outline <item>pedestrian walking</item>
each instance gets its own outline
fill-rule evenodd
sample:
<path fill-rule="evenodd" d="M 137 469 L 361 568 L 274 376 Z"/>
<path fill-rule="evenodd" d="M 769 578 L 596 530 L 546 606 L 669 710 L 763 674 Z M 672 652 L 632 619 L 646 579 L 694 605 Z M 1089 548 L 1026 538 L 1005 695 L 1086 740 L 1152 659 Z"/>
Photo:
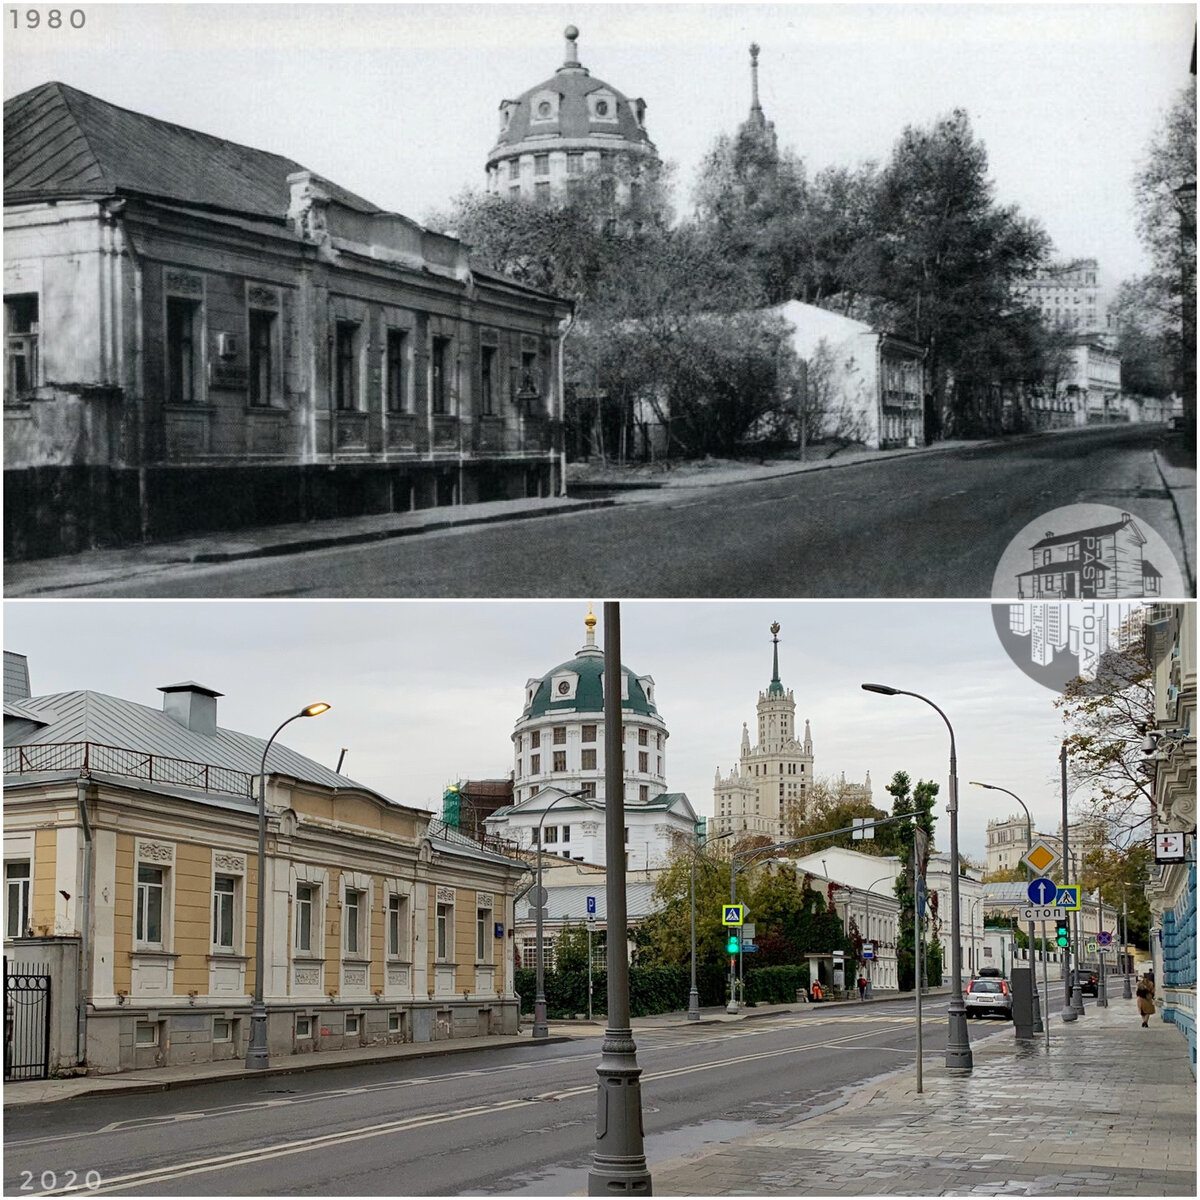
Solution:
<path fill-rule="evenodd" d="M 867 984 L 867 979 L 861 975 L 858 979 L 857 983 L 861 1001 L 865 1001 Z"/>
<path fill-rule="evenodd" d="M 1139 1013 L 1142 1017 L 1142 1027 L 1147 1028 L 1149 1017 L 1154 1014 L 1156 1010 L 1154 1002 L 1154 982 L 1152 976 L 1148 973 L 1143 976 L 1136 989 L 1137 1003 Z"/>
<path fill-rule="evenodd" d="M 814 980 L 812 986 L 811 991 L 812 1001 L 817 1002 L 823 1000 L 823 990 L 819 981 L 820 980 Z"/>

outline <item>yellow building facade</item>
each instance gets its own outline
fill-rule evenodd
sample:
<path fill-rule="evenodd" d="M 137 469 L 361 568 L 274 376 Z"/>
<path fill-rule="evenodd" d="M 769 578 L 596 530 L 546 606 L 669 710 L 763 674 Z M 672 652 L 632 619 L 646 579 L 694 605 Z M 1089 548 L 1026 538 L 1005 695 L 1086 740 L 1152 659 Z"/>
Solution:
<path fill-rule="evenodd" d="M 258 921 L 258 776 L 224 764 L 231 744 L 261 755 L 262 740 L 184 730 L 184 741 L 213 736 L 211 762 L 147 750 L 157 729 L 164 752 L 172 749 L 172 716 L 91 692 L 10 702 L 6 710 L 5 791 L 6 957 L 22 967 L 76 956 L 76 995 L 56 990 L 56 1065 L 107 1071 L 244 1057 L 249 1032 Z M 518 1021 L 512 962 L 513 897 L 526 866 L 473 843 L 423 811 L 396 803 L 276 744 L 266 779 L 264 990 L 271 1056 L 398 1042 L 516 1033 Z M 101 744 L 94 730 L 74 728 L 79 740 L 61 740 L 54 728 L 73 724 L 82 708 L 126 721 L 128 749 Z M 78 1037 L 70 1044 L 72 1005 Z M 26 713 L 46 724 L 19 723 Z"/>

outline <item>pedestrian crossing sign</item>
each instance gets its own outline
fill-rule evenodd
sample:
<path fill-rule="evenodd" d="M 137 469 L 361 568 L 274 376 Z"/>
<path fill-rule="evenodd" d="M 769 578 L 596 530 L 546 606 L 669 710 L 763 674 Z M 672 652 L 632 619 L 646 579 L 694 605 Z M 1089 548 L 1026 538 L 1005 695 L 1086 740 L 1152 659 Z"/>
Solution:
<path fill-rule="evenodd" d="M 1064 910 L 1078 911 L 1081 907 L 1080 898 L 1080 889 L 1078 885 L 1060 886 L 1055 901 L 1055 907 Z"/>
<path fill-rule="evenodd" d="M 742 926 L 744 922 L 744 906 L 740 904 L 729 904 L 723 906 L 722 924 L 726 926 Z"/>

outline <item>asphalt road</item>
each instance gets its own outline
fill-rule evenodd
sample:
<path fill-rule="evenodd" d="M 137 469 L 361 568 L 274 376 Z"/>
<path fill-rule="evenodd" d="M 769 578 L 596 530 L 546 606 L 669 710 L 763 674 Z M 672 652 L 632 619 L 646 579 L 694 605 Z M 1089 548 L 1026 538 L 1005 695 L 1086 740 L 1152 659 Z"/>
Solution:
<path fill-rule="evenodd" d="M 743 597 L 788 595 L 800 597 L 990 597 L 996 567 L 1010 541 L 1027 523 L 1057 507 L 1088 501 L 1131 512 L 1161 534 L 1182 563 L 1182 547 L 1172 504 L 1152 458 L 1163 431 L 1129 426 L 1045 436 L 748 482 L 633 493 L 615 507 L 526 522 L 454 529 L 386 542 L 219 565 L 186 565 L 71 590 L 72 596 L 174 597 L 492 597 L 610 595 L 641 597 Z"/>
<path fill-rule="evenodd" d="M 144 1096 L 103 1096 L 5 1113 L 4 1182 L 6 1195 L 60 1194 L 72 1170 L 81 1184 L 90 1170 L 93 1195 L 563 1195 L 585 1193 L 593 1148 L 600 1037 L 586 1037 L 567 1043 L 194 1087 Z M 648 1166 L 709 1144 L 796 1120 L 837 1103 L 841 1094 L 868 1079 L 915 1064 L 915 1020 L 910 998 L 719 1024 L 671 1027 L 636 1032 Z M 945 1047 L 947 997 L 925 998 L 924 1055 L 937 1057 Z M 1013 1036 L 1008 1021 L 970 1022 L 969 1036 Z"/>

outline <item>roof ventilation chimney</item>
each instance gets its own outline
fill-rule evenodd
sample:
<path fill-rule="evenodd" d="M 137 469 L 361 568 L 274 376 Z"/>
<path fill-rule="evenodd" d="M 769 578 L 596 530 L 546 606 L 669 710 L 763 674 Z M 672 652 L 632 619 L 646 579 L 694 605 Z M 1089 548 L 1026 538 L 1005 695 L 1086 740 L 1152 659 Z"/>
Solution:
<path fill-rule="evenodd" d="M 163 709 L 165 714 L 191 731 L 210 736 L 215 735 L 217 731 L 216 714 L 217 700 L 222 694 L 190 681 L 158 688 L 164 694 Z"/>
<path fill-rule="evenodd" d="M 4 657 L 3 698 L 5 702 L 30 698 L 31 694 L 27 657 L 22 654 L 5 650 Z"/>

